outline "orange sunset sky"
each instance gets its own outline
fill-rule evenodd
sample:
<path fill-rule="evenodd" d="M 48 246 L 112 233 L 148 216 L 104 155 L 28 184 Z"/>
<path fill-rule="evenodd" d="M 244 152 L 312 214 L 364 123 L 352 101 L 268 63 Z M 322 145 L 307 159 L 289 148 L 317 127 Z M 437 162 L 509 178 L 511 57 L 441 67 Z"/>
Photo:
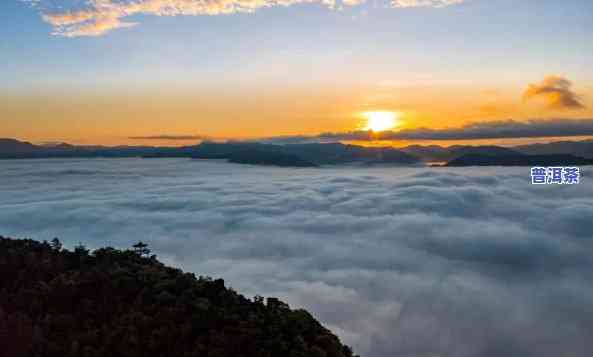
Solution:
<path fill-rule="evenodd" d="M 421 1 L 393 2 L 385 8 L 362 2 L 341 6 L 318 3 L 255 7 L 253 11 L 232 11 L 204 16 L 192 1 L 181 1 L 175 11 L 161 8 L 157 0 L 141 0 L 147 6 L 130 8 L 125 1 L 109 0 L 110 8 L 96 1 L 57 8 L 44 1 L 7 2 L 1 6 L 15 15 L 13 22 L 2 24 L 11 43 L 1 45 L 5 64 L 0 71 L 0 136 L 35 142 L 67 142 L 75 144 L 132 145 L 186 145 L 204 137 L 223 140 L 355 131 L 366 127 L 365 111 L 386 111 L 396 113 L 398 123 L 393 130 L 420 128 L 442 129 L 495 120 L 558 119 L 593 119 L 593 81 L 590 16 L 583 14 L 592 7 L 585 1 L 521 3 L 506 1 Z M 186 137 L 182 140 L 134 138 L 154 136 Z M 498 21 L 488 21 L 494 13 Z M 396 146 L 410 143 L 395 141 Z"/>

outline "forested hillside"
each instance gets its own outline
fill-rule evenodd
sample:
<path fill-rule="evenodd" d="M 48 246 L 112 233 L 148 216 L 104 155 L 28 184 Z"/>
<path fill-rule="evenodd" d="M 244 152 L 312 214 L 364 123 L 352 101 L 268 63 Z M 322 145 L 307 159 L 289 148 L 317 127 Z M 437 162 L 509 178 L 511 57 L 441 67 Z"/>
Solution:
<path fill-rule="evenodd" d="M 191 357 L 306 357 L 352 357 L 352 351 L 304 310 L 292 310 L 285 304 L 274 298 L 250 300 L 226 287 L 223 281 L 195 276 L 164 265 L 143 245 L 136 245 L 134 250 L 123 251 L 105 247 L 90 253 L 84 246 L 77 246 L 74 251 L 63 250 L 58 240 L 42 243 L 30 240 L 16 240 L 0 237 L 0 357 L 7 357 Z"/>

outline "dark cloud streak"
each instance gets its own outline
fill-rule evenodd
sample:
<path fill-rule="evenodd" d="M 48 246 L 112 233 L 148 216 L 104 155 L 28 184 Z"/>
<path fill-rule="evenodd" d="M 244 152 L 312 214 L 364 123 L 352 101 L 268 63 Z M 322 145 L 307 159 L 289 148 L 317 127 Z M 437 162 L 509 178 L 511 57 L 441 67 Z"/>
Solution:
<path fill-rule="evenodd" d="M 386 131 L 380 132 L 360 131 L 329 133 L 324 133 L 314 136 L 287 136 L 266 138 L 260 141 L 275 143 L 294 143 L 348 141 L 409 140 L 469 140 L 492 139 L 533 138 L 586 136 L 593 135 L 593 119 L 531 119 L 526 121 L 512 120 L 504 120 L 472 123 L 459 128 L 437 129 L 424 128 L 410 129 L 405 129 L 398 131 Z"/>
<path fill-rule="evenodd" d="M 534 98 L 542 98 L 546 101 L 546 105 L 551 109 L 584 109 L 585 107 L 576 93 L 572 91 L 572 82 L 565 78 L 557 76 L 548 76 L 540 84 L 530 84 L 523 94 L 524 99 L 527 100 Z"/>
<path fill-rule="evenodd" d="M 174 141 L 177 140 L 181 141 L 198 140 L 209 140 L 210 138 L 206 136 L 194 135 L 156 135 L 152 136 L 134 136 L 128 137 L 128 139 L 135 140 L 170 140 Z"/>

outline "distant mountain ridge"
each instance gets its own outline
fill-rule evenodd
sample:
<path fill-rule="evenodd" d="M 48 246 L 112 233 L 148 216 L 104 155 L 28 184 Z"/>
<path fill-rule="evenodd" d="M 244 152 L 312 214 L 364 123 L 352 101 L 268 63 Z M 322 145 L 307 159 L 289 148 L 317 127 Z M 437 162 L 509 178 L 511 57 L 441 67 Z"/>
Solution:
<path fill-rule="evenodd" d="M 78 146 L 62 143 L 55 145 L 35 145 L 28 142 L 24 142 L 13 139 L 0 139 L 0 159 L 22 159 L 45 158 L 83 158 L 104 157 L 108 158 L 119 157 L 137 157 L 160 154 L 173 156 L 182 154 L 189 155 L 189 147 L 174 148 L 168 147 L 134 146 L 117 146 L 113 147 L 101 146 Z"/>
<path fill-rule="evenodd" d="M 579 163 L 581 165 L 588 165 L 588 159 L 593 159 L 593 140 L 552 142 L 547 144 L 534 144 L 507 148 L 499 146 L 485 145 L 480 146 L 456 145 L 450 147 L 413 145 L 398 149 L 391 147 L 368 147 L 338 143 L 276 144 L 267 144 L 255 142 L 203 142 L 197 145 L 178 147 L 126 146 L 109 147 L 101 146 L 76 146 L 64 143 L 52 145 L 37 145 L 12 139 L 0 139 L 0 159 L 57 158 L 92 158 L 96 157 L 115 158 L 122 157 L 171 158 L 175 157 L 201 159 L 225 159 L 232 163 L 292 167 L 313 167 L 323 165 L 350 164 L 375 164 L 412 165 L 424 162 L 437 162 L 448 163 L 452 166 L 483 165 L 528 165 L 534 160 L 544 162 L 556 162 L 559 157 L 567 161 L 563 164 Z M 531 157 L 522 157 L 536 155 L 538 159 Z"/>
<path fill-rule="evenodd" d="M 535 155 L 554 154 L 569 154 L 582 157 L 584 158 L 593 159 L 593 140 L 587 140 L 583 141 L 562 141 L 543 144 L 535 144 L 519 146 L 514 149 L 525 154 Z"/>
<path fill-rule="evenodd" d="M 285 163 L 278 166 L 312 166 L 355 163 L 375 164 L 379 163 L 388 164 L 402 164 L 407 165 L 419 163 L 419 159 L 402 151 L 393 148 L 385 147 L 381 148 L 367 147 L 337 143 L 319 144 L 295 144 L 279 145 L 255 143 L 202 143 L 196 147 L 191 157 L 202 159 L 227 159 L 231 162 L 259 164 L 263 159 L 268 164 Z M 292 161 L 295 165 L 286 165 Z"/>
<path fill-rule="evenodd" d="M 435 145 L 427 146 L 413 145 L 400 149 L 403 151 L 411 155 L 415 156 L 419 159 L 425 162 L 446 162 L 465 155 L 507 156 L 521 155 L 521 153 L 513 148 L 509 148 L 498 146 L 479 146 L 457 145 L 449 147 L 443 147 Z"/>
<path fill-rule="evenodd" d="M 198 145 L 181 147 L 137 147 L 131 146 L 109 147 L 95 147 L 75 146 L 64 144 L 49 147 L 35 145 L 18 141 L 13 139 L 3 139 L 0 143 L 0 159 L 55 158 L 62 158 L 75 157 L 81 158 L 102 157 L 134 157 L 153 158 L 182 157 L 200 159 L 225 159 L 235 163 L 263 165 L 303 167 L 334 164 L 357 163 L 373 164 L 377 163 L 388 164 L 400 164 L 407 165 L 419 163 L 419 159 L 402 151 L 389 147 L 377 148 L 343 144 L 339 143 L 321 144 L 302 144 L 280 145 L 245 142 L 230 142 L 224 143 L 204 142 Z"/>
<path fill-rule="evenodd" d="M 446 162 L 446 166 L 554 166 L 577 165 L 593 165 L 593 140 L 574 142 L 564 141 L 545 144 L 537 144 L 518 146 L 509 148 L 498 146 L 462 146 L 458 145 L 445 148 L 435 145 L 427 146 L 411 145 L 401 150 L 415 156 L 425 162 Z"/>
<path fill-rule="evenodd" d="M 22 142 L 14 139 L 4 138 L 0 138 L 0 155 L 4 155 L 7 156 L 11 154 L 19 155 L 23 154 L 33 153 L 40 149 L 39 147 L 28 142 Z"/>
<path fill-rule="evenodd" d="M 593 159 L 587 159 L 568 154 L 534 155 L 529 155 L 493 156 L 474 154 L 467 154 L 452 160 L 445 165 L 450 167 L 469 166 L 541 166 L 545 167 L 552 166 L 570 166 L 574 165 L 578 166 L 589 165 L 593 165 Z"/>

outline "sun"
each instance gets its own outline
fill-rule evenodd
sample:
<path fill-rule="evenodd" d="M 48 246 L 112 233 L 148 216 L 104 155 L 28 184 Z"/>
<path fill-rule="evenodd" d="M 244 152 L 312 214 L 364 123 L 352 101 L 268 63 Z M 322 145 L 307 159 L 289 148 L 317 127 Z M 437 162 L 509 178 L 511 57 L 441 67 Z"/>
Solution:
<path fill-rule="evenodd" d="M 364 127 L 364 130 L 369 130 L 374 132 L 378 132 L 392 129 L 398 126 L 398 113 L 389 111 L 371 111 L 362 113 L 362 114 L 366 119 L 366 127 Z"/>

